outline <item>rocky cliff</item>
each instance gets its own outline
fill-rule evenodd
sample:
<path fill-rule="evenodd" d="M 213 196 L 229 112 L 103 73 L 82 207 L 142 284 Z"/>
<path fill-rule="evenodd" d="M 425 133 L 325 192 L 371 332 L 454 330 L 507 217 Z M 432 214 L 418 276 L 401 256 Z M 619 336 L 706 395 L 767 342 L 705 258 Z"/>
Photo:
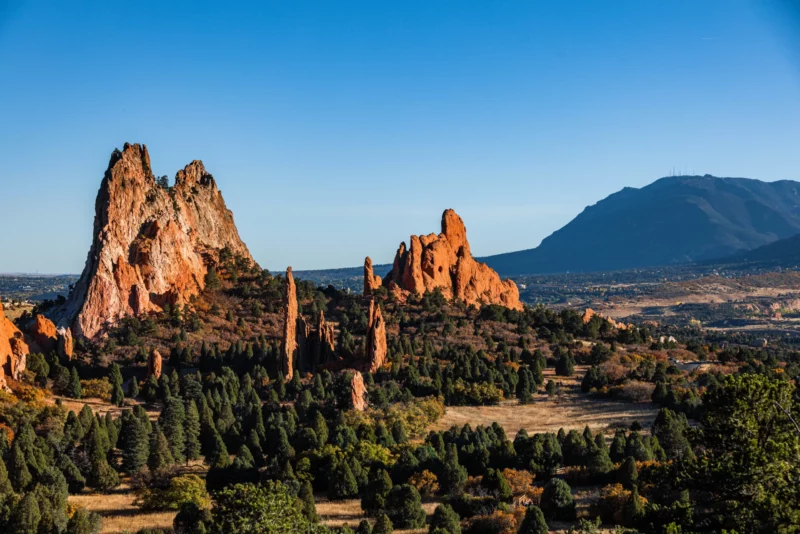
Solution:
<path fill-rule="evenodd" d="M 0 302 L 0 389 L 5 389 L 6 385 L 6 376 L 10 376 L 15 380 L 19 379 L 20 374 L 25 370 L 29 352 L 29 348 L 21 331 L 5 315 L 2 304 Z"/>
<path fill-rule="evenodd" d="M 380 307 L 376 305 L 374 301 L 370 301 L 368 321 L 367 342 L 367 367 L 370 373 L 374 373 L 378 371 L 386 361 L 388 350 L 386 335 L 386 325 L 383 319 Z"/>
<path fill-rule="evenodd" d="M 401 293 L 421 294 L 439 288 L 447 299 L 455 298 L 470 304 L 498 304 L 514 309 L 522 309 L 518 289 L 512 280 L 502 280 L 497 273 L 485 264 L 477 261 L 472 257 L 463 221 L 453 210 L 449 209 L 443 213 L 440 234 L 412 235 L 408 249 L 404 242 L 400 244 L 391 270 L 382 282 L 389 290 Z M 365 261 L 365 290 L 374 284 L 372 272 Z"/>
<path fill-rule="evenodd" d="M 95 339 L 108 326 L 127 316 L 159 311 L 167 304 L 183 304 L 203 289 L 205 276 L 210 265 L 218 261 L 220 250 L 226 249 L 251 261 L 252 257 L 239 236 L 231 213 L 227 208 L 214 179 L 199 161 L 194 161 L 177 173 L 173 188 L 159 185 L 151 169 L 149 154 L 143 144 L 125 144 L 123 150 L 113 152 L 96 200 L 93 239 L 84 270 L 66 304 L 55 311 L 54 316 L 59 326 L 71 326 L 75 335 Z"/>

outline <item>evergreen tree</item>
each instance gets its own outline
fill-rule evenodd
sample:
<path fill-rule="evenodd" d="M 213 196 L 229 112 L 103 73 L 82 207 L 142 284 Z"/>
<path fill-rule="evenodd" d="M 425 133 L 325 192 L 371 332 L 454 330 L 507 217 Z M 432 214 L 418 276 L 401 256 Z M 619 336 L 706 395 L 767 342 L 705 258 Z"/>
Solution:
<path fill-rule="evenodd" d="M 117 383 L 112 385 L 111 403 L 117 406 L 123 406 L 125 397 L 121 384 Z"/>
<path fill-rule="evenodd" d="M 369 521 L 363 518 L 359 523 L 353 534 L 372 534 L 372 527 Z"/>
<path fill-rule="evenodd" d="M 623 430 L 616 430 L 609 452 L 610 459 L 615 463 L 622 462 L 626 457 L 627 439 Z"/>
<path fill-rule="evenodd" d="M 147 464 L 150 448 L 147 430 L 138 418 L 129 410 L 124 410 L 122 417 L 122 427 L 121 431 L 122 441 L 122 466 L 124 470 L 130 474 L 136 473 Z"/>
<path fill-rule="evenodd" d="M 425 525 L 426 514 L 421 505 L 421 498 L 415 487 L 407 484 L 402 484 L 391 489 L 386 499 L 386 512 L 395 527 L 402 529 L 411 529 L 420 528 Z"/>
<path fill-rule="evenodd" d="M 520 403 L 523 404 L 530 403 L 532 394 L 535 390 L 535 384 L 533 376 L 527 366 L 521 366 L 519 374 L 519 380 L 516 387 L 516 396 Z"/>
<path fill-rule="evenodd" d="M 94 418 L 89 432 L 86 439 L 87 452 L 89 457 L 90 467 L 89 475 L 87 481 L 91 487 L 104 491 L 109 490 L 119 485 L 119 477 L 117 473 L 109 464 L 107 460 L 106 455 L 110 447 L 106 433 L 100 426 L 97 419 Z"/>
<path fill-rule="evenodd" d="M 12 518 L 12 532 L 15 534 L 37 534 L 39 525 L 41 521 L 41 515 L 39 506 L 36 498 L 33 493 L 26 493 L 15 507 Z"/>
<path fill-rule="evenodd" d="M 668 396 L 668 391 L 666 385 L 663 381 L 658 381 L 651 395 L 651 399 L 653 403 L 659 405 L 663 404 L 666 400 Z"/>
<path fill-rule="evenodd" d="M 638 479 L 638 471 L 635 459 L 629 456 L 625 460 L 620 467 L 618 471 L 618 481 L 627 489 L 631 489 L 635 487 Z"/>
<path fill-rule="evenodd" d="M 542 511 L 538 506 L 532 505 L 527 508 L 527 509 L 523 520 L 518 531 L 518 534 L 549 534 L 549 529 Z"/>
<path fill-rule="evenodd" d="M 310 522 L 314 523 L 318 522 L 318 516 L 316 511 L 314 497 L 312 487 L 310 481 L 304 481 L 301 485 L 298 493 L 298 497 L 302 503 L 302 508 L 303 514 Z"/>
<path fill-rule="evenodd" d="M 7 469 L 5 464 L 2 460 L 2 457 L 0 457 L 0 496 L 9 494 L 13 492 L 12 484 L 9 479 Z M 5 434 L 4 430 L 0 432 L 1 433 Z"/>
<path fill-rule="evenodd" d="M 186 414 L 184 427 L 185 443 L 185 456 L 187 461 L 192 460 L 196 460 L 200 458 L 201 448 L 200 440 L 201 428 L 198 409 L 194 401 L 189 399 L 186 404 Z"/>
<path fill-rule="evenodd" d="M 372 534 L 393 534 L 394 528 L 392 522 L 386 514 L 382 512 L 378 517 L 374 526 L 372 530 Z"/>
<path fill-rule="evenodd" d="M 467 470 L 459 464 L 457 449 L 454 443 L 450 443 L 447 447 L 441 482 L 442 489 L 446 494 L 454 496 L 459 495 L 463 489 L 468 477 Z"/>
<path fill-rule="evenodd" d="M 317 444 L 318 448 L 322 448 L 326 444 L 328 440 L 329 432 L 327 424 L 324 418 L 321 413 L 317 412 L 311 424 L 311 427 L 314 431 L 317 438 Z"/>
<path fill-rule="evenodd" d="M 574 373 L 575 362 L 571 352 L 567 351 L 559 358 L 556 364 L 556 373 L 558 376 L 571 377 Z"/>
<path fill-rule="evenodd" d="M 460 519 L 458 515 L 449 504 L 443 503 L 437 506 L 431 519 L 429 530 L 430 533 L 443 534 L 461 534 Z"/>
<path fill-rule="evenodd" d="M 614 469 L 614 465 L 609 456 L 608 449 L 605 447 L 599 447 L 595 445 L 590 450 L 588 454 L 587 468 L 590 473 L 594 475 L 604 475 L 609 473 Z"/>
<path fill-rule="evenodd" d="M 688 423 L 684 415 L 680 415 L 667 408 L 661 408 L 652 427 L 652 435 L 658 438 L 658 442 L 663 449 L 668 459 L 679 459 L 685 456 L 692 457 L 691 447 L 685 434 L 688 429 Z"/>
<path fill-rule="evenodd" d="M 67 396 L 76 399 L 80 399 L 82 396 L 82 389 L 79 376 L 76 367 L 72 367 L 70 374 L 70 378 L 66 393 Z"/>
<path fill-rule="evenodd" d="M 644 515 L 644 506 L 638 493 L 638 489 L 634 486 L 628 499 L 623 508 L 623 524 L 631 527 L 636 526 L 639 521 Z"/>
<path fill-rule="evenodd" d="M 385 508 L 385 501 L 388 494 L 393 486 L 391 478 L 386 470 L 376 467 L 369 472 L 367 488 L 362 497 L 361 504 L 362 510 L 368 515 L 374 515 Z"/>
<path fill-rule="evenodd" d="M 512 492 L 511 488 L 502 472 L 497 469 L 489 468 L 483 479 L 483 484 L 487 489 L 492 494 L 499 500 L 505 502 L 510 502 L 512 498 Z"/>
<path fill-rule="evenodd" d="M 541 507 L 542 511 L 547 518 L 569 521 L 575 519 L 575 503 L 569 485 L 563 479 L 557 478 L 552 478 L 545 486 L 541 498 Z"/>
<path fill-rule="evenodd" d="M 138 397 L 139 393 L 140 393 L 138 380 L 135 376 L 131 378 L 128 389 L 128 397 L 132 399 Z"/>
<path fill-rule="evenodd" d="M 12 446 L 8 462 L 8 476 L 13 487 L 16 492 L 21 493 L 31 484 L 33 478 L 28 468 L 26 458 L 19 443 L 16 439 Z"/>
<path fill-rule="evenodd" d="M 328 494 L 329 499 L 334 500 L 339 500 L 352 498 L 358 495 L 358 487 L 357 482 L 347 461 L 342 459 L 336 463 L 332 471 L 329 479 Z"/>
<path fill-rule="evenodd" d="M 653 460 L 652 451 L 649 450 L 638 432 L 631 432 L 628 437 L 625 454 L 626 456 L 631 456 L 637 461 L 649 461 Z"/>
<path fill-rule="evenodd" d="M 212 426 L 209 439 L 209 453 L 206 457 L 206 463 L 212 467 L 223 468 L 229 466 L 231 463 L 230 457 L 226 446 L 218 431 Z"/>
<path fill-rule="evenodd" d="M 163 433 L 167 440 L 174 463 L 183 463 L 185 459 L 185 454 L 186 444 L 184 431 L 185 415 L 184 405 L 180 398 L 176 397 L 171 397 L 166 400 L 164 409 L 159 419 L 160 426 L 163 428 Z"/>
<path fill-rule="evenodd" d="M 174 464 L 174 459 L 172 455 L 170 446 L 168 441 L 158 424 L 156 424 L 150 440 L 150 450 L 147 462 L 150 471 L 154 473 L 164 468 Z"/>

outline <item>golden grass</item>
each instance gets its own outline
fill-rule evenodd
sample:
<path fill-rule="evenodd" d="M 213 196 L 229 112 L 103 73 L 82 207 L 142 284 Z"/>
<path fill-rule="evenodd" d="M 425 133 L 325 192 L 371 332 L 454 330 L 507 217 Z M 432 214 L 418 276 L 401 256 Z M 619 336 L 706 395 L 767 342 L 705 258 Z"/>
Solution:
<path fill-rule="evenodd" d="M 144 528 L 171 528 L 177 511 L 162 511 L 146 512 L 133 505 L 135 497 L 129 484 L 124 483 L 108 494 L 88 494 L 70 495 L 69 502 L 73 504 L 81 506 L 102 516 L 103 520 L 102 534 L 115 534 L 127 531 L 134 532 Z"/>
<path fill-rule="evenodd" d="M 434 430 L 445 430 L 454 425 L 461 426 L 468 423 L 474 428 L 480 425 L 488 426 L 495 422 L 502 426 L 511 440 L 521 428 L 525 428 L 529 434 L 545 432 L 557 432 L 560 428 L 581 430 L 587 425 L 594 431 L 598 430 L 611 432 L 615 426 L 628 426 L 635 421 L 645 426 L 652 424 L 658 412 L 658 408 L 650 403 L 631 403 L 592 398 L 580 391 L 580 381 L 587 368 L 582 366 L 576 369 L 576 376 L 569 378 L 554 377 L 552 368 L 545 371 L 545 381 L 552 379 L 562 382 L 562 393 L 559 397 L 549 398 L 543 394 L 536 395 L 533 404 L 521 405 L 515 400 L 504 401 L 499 406 L 469 406 L 447 407 L 445 414 L 430 428 Z"/>
<path fill-rule="evenodd" d="M 365 518 L 361 509 L 361 503 L 360 499 L 354 499 L 338 501 L 330 501 L 325 498 L 318 498 L 316 504 L 316 510 L 322 524 L 329 527 L 339 527 L 347 525 L 355 529 L 361 520 Z M 441 501 L 433 499 L 424 501 L 422 506 L 429 518 L 432 515 L 436 507 Z M 421 534 L 429 532 L 426 526 L 420 529 L 400 530 L 393 531 L 398 534 Z M 374 525 L 374 519 L 369 519 L 372 524 Z"/>

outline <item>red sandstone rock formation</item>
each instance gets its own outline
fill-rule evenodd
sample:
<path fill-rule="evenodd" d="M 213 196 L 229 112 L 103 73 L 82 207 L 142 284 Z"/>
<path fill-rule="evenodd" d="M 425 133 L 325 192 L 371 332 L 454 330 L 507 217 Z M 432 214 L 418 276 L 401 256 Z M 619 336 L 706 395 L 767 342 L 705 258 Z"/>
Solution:
<path fill-rule="evenodd" d="M 364 294 L 367 295 L 371 294 L 375 290 L 382 286 L 382 280 L 380 276 L 374 274 L 372 261 L 370 257 L 366 257 L 364 264 Z"/>
<path fill-rule="evenodd" d="M 292 273 L 291 267 L 288 267 L 286 273 L 286 293 L 284 299 L 284 325 L 281 352 L 281 365 L 285 380 L 290 380 L 293 375 L 298 350 L 297 335 L 297 329 L 298 309 L 296 293 L 296 287 Z"/>
<path fill-rule="evenodd" d="M 153 349 L 150 353 L 148 358 L 147 367 L 147 377 L 154 376 L 156 380 L 160 379 L 162 372 L 162 356 L 157 350 Z"/>
<path fill-rule="evenodd" d="M 335 334 L 334 325 L 325 321 L 324 312 L 320 311 L 318 316 L 316 336 L 315 337 L 315 344 L 314 365 L 323 364 L 335 359 Z"/>
<path fill-rule="evenodd" d="M 440 234 L 412 235 L 410 239 L 410 246 L 407 250 L 405 243 L 401 243 L 396 254 L 392 270 L 383 280 L 383 284 L 393 291 L 397 288 L 413 294 L 421 294 L 439 288 L 446 298 L 455 298 L 470 304 L 499 304 L 513 309 L 522 310 L 517 284 L 510 280 L 502 280 L 497 273 L 485 264 L 477 261 L 472 257 L 466 235 L 466 230 L 462 220 L 453 210 L 448 209 L 443 213 Z"/>
<path fill-rule="evenodd" d="M 40 314 L 37 314 L 32 326 L 30 328 L 30 334 L 36 344 L 43 353 L 49 353 L 57 350 L 58 344 L 58 336 L 56 327 L 54 323 Z"/>
<path fill-rule="evenodd" d="M 64 359 L 71 360 L 74 352 L 74 346 L 72 334 L 70 329 L 62 327 L 57 330 L 58 338 L 58 352 L 60 357 Z"/>
<path fill-rule="evenodd" d="M 592 318 L 596 316 L 606 321 L 613 327 L 621 330 L 625 330 L 631 326 L 633 326 L 620 322 L 618 322 L 609 317 L 604 316 L 596 312 L 590 308 L 586 308 L 586 309 L 582 317 L 583 323 L 586 324 L 590 322 Z"/>
<path fill-rule="evenodd" d="M 386 326 L 382 316 L 380 307 L 372 300 L 370 304 L 368 320 L 367 345 L 367 356 L 369 372 L 375 373 L 382 367 L 386 360 L 388 350 L 386 336 Z"/>
<path fill-rule="evenodd" d="M 367 394 L 367 390 L 360 372 L 353 370 L 352 372 L 351 387 L 351 396 L 353 408 L 358 411 L 363 411 L 368 407 Z"/>
<path fill-rule="evenodd" d="M 203 289 L 208 268 L 218 260 L 219 251 L 225 248 L 252 261 L 249 251 L 238 235 L 231 212 L 227 208 L 214 179 L 199 161 L 194 161 L 177 173 L 174 188 L 163 188 L 158 184 L 150 166 L 150 158 L 144 145 L 126 143 L 122 151 L 114 150 L 96 200 L 93 239 L 84 270 L 66 304 L 54 313 L 58 326 L 71 326 L 75 335 L 90 338 L 100 336 L 108 324 L 113 324 L 123 317 L 158 311 L 167 303 L 182 305 Z"/>
<path fill-rule="evenodd" d="M 25 341 L 22 333 L 4 313 L 2 303 L 0 303 L 0 375 L 3 386 L 6 384 L 5 375 L 10 376 L 17 381 L 20 377 L 20 374 L 26 369 L 27 359 L 29 352 L 29 348 Z"/>

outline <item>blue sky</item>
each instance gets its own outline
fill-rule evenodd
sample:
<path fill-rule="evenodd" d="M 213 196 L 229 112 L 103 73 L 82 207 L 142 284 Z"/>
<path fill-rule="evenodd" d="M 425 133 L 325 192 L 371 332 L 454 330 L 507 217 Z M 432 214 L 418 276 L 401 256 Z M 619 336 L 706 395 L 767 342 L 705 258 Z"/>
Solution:
<path fill-rule="evenodd" d="M 470 1 L 258 2 L 223 7 L 221 2 L 12 2 L 0 2 L 0 225 L 0 272 L 80 272 L 91 240 L 95 196 L 111 151 L 127 141 L 147 143 L 155 172 L 171 176 L 192 159 L 202 159 L 217 180 L 242 236 L 261 265 L 274 270 L 356 266 L 369 254 L 376 263 L 391 261 L 398 243 L 412 233 L 437 232 L 441 211 L 451 206 L 463 216 L 475 255 L 530 249 L 589 205 L 625 186 L 640 187 L 675 171 L 765 179 L 800 179 L 800 54 L 797 10 L 788 2 L 689 1 L 537 2 Z"/>

